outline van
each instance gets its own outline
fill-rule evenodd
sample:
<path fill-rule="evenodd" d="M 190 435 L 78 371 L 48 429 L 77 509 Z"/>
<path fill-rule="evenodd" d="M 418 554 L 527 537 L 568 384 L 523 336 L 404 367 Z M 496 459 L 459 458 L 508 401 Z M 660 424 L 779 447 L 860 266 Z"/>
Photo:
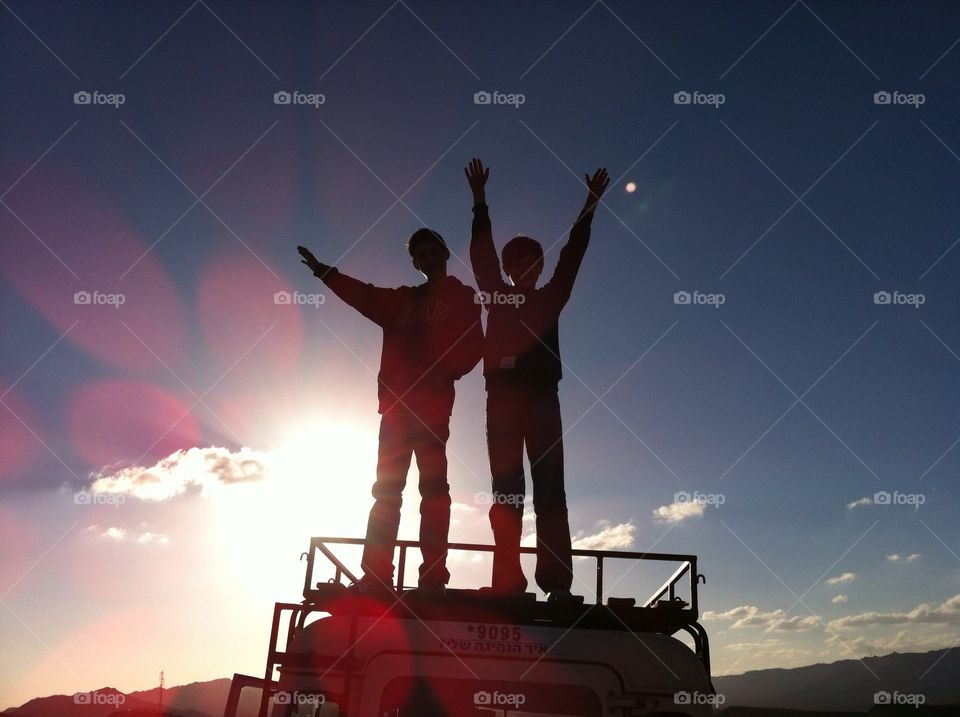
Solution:
<path fill-rule="evenodd" d="M 705 580 L 697 571 L 696 556 L 599 550 L 573 550 L 574 557 L 594 560 L 596 569 L 595 603 L 568 601 L 554 603 L 537 600 L 535 594 L 501 598 L 482 590 L 448 589 L 444 596 L 425 596 L 403 588 L 406 551 L 420 547 L 416 541 L 400 541 L 397 585 L 377 596 L 357 595 L 342 582 L 355 579 L 330 546 L 363 544 L 362 540 L 343 538 L 311 538 L 302 602 L 275 604 L 264 678 L 235 674 L 223 717 L 236 717 L 242 689 L 260 688 L 259 717 L 596 717 L 643 715 L 711 715 L 717 705 L 711 682 L 708 637 L 698 621 L 697 586 Z M 644 602 L 630 597 L 604 598 L 604 565 L 612 560 L 647 561 L 679 566 Z M 314 583 L 314 567 L 318 554 L 335 570 L 332 580 Z M 449 551 L 492 552 L 492 545 L 449 544 Z"/>

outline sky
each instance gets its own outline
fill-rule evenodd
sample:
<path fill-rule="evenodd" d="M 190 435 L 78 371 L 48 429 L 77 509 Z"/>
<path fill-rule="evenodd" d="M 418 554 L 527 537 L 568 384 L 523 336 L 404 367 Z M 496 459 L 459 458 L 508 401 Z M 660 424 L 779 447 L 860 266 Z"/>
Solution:
<path fill-rule="evenodd" d="M 403 242 L 422 225 L 441 232 L 453 252 L 449 273 L 472 284 L 467 252 L 472 201 L 462 169 L 475 156 L 492 168 L 487 191 L 496 244 L 525 233 L 544 244 L 548 277 L 585 196 L 583 175 L 605 166 L 613 179 L 594 220 L 591 243 L 560 325 L 566 486 L 575 545 L 699 555 L 700 606 L 717 674 L 952 647 L 960 643 L 960 527 L 958 523 L 960 356 L 960 244 L 959 6 L 950 2 L 491 2 L 229 3 L 216 0 L 132 4 L 4 1 L 0 3 L 0 145 L 0 539 L 0 709 L 36 696 L 113 686 L 126 691 L 154 687 L 162 669 L 169 685 L 262 671 L 273 601 L 297 599 L 310 535 L 362 536 L 375 467 L 380 330 L 329 293 L 299 262 L 297 243 L 349 274 L 382 286 L 420 283 Z M 451 540 L 489 543 L 483 382 L 479 368 L 458 383 L 448 451 L 454 504 Z M 647 596 L 665 576 L 625 568 L 608 576 L 609 594 Z M 476 588 L 489 580 L 489 563 L 454 555 L 452 585 Z M 416 475 L 410 475 L 400 537 L 417 537 Z M 578 560 L 574 590 L 590 596 L 590 565 Z"/>

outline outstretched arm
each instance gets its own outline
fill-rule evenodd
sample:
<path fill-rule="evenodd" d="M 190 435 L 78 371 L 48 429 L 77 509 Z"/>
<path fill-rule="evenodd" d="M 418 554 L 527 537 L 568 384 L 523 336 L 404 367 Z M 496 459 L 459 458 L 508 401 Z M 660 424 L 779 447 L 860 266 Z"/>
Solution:
<path fill-rule="evenodd" d="M 589 242 L 592 221 L 595 209 L 610 181 L 605 168 L 599 168 L 592 177 L 585 175 L 585 181 L 588 191 L 586 200 L 572 228 L 566 245 L 562 248 L 554 274 L 549 285 L 559 292 L 560 309 L 568 300 L 582 260 Z"/>
<path fill-rule="evenodd" d="M 321 262 L 305 247 L 297 246 L 298 251 L 302 257 L 301 262 L 306 265 L 336 294 L 345 302 L 382 327 L 388 320 L 391 310 L 395 304 L 394 298 L 396 290 L 377 287 L 344 274 L 334 267 Z"/>
<path fill-rule="evenodd" d="M 479 159 L 474 158 L 464 170 L 473 196 L 473 218 L 471 231 L 470 256 L 476 282 L 479 289 L 488 293 L 494 291 L 502 282 L 501 268 L 493 242 L 491 224 L 485 198 L 485 185 L 489 176 L 489 168 L 485 168 Z"/>

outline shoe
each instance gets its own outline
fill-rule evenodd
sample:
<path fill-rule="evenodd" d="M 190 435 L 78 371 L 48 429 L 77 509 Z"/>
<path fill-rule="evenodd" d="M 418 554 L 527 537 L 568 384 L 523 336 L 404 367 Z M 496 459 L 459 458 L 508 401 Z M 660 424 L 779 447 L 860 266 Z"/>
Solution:
<path fill-rule="evenodd" d="M 578 605 L 583 603 L 583 596 L 575 596 L 571 594 L 570 590 L 561 588 L 551 591 L 548 595 L 547 602 L 550 603 L 570 605 L 576 604 Z"/>
<path fill-rule="evenodd" d="M 372 597 L 376 596 L 381 597 L 395 594 L 392 584 L 389 580 L 383 580 L 375 576 L 369 575 L 365 575 L 347 587 L 348 593 L 365 596 Z"/>

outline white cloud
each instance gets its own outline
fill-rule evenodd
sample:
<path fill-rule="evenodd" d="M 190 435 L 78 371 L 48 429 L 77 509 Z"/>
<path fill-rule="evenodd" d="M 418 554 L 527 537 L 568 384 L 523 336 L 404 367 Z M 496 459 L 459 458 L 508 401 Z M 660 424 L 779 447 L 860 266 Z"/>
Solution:
<path fill-rule="evenodd" d="M 960 594 L 957 594 L 936 607 L 924 603 L 907 612 L 879 612 L 873 611 L 831 620 L 828 625 L 831 629 L 838 630 L 859 627 L 869 627 L 887 625 L 914 624 L 953 624 L 960 625 Z"/>
<path fill-rule="evenodd" d="M 688 518 L 696 516 L 702 516 L 708 506 L 707 502 L 701 501 L 684 501 L 680 502 L 675 502 L 668 505 L 656 508 L 653 512 L 656 521 L 664 523 L 676 523 Z"/>
<path fill-rule="evenodd" d="M 831 602 L 834 604 L 845 604 L 848 600 L 847 595 L 843 594 L 838 594 L 832 598 Z"/>
<path fill-rule="evenodd" d="M 825 643 L 837 647 L 843 657 L 859 657 L 886 654 L 893 652 L 922 652 L 955 647 L 960 638 L 956 632 L 945 632 L 940 627 L 920 635 L 915 627 L 908 630 L 901 630 L 892 636 L 868 638 L 864 636 L 852 638 L 834 635 L 826 639 Z"/>
<path fill-rule="evenodd" d="M 843 584 L 848 584 L 852 582 L 856 579 L 856 574 L 852 572 L 845 572 L 837 576 L 832 577 L 826 580 L 825 585 L 832 586 Z"/>
<path fill-rule="evenodd" d="M 170 543 L 168 536 L 158 533 L 145 530 L 137 531 L 132 531 L 125 528 L 113 526 L 103 527 L 95 524 L 87 527 L 86 531 L 106 540 L 117 542 L 133 542 L 143 545 L 153 544 L 166 545 Z"/>
<path fill-rule="evenodd" d="M 797 616 L 774 622 L 772 626 L 773 630 L 794 632 L 810 630 L 820 624 L 820 619 L 816 616 L 811 615 L 807 616 Z"/>
<path fill-rule="evenodd" d="M 848 509 L 853 509 L 857 507 L 871 505 L 873 504 L 873 499 L 869 497 L 864 497 L 850 503 L 846 504 Z"/>
<path fill-rule="evenodd" d="M 105 538 L 117 541 L 122 541 L 126 536 L 127 532 L 125 528 L 107 527 L 100 535 Z"/>
<path fill-rule="evenodd" d="M 913 553 L 908 555 L 902 555 L 894 553 L 886 556 L 886 559 L 891 562 L 914 562 L 920 558 L 921 554 L 917 553 Z"/>
<path fill-rule="evenodd" d="M 609 521 L 601 521 L 598 525 L 599 531 L 591 534 L 584 534 L 584 531 L 579 531 L 572 539 L 573 547 L 579 549 L 602 550 L 626 549 L 633 546 L 634 540 L 635 528 L 632 521 L 611 525 Z"/>
<path fill-rule="evenodd" d="M 626 549 L 633 546 L 635 527 L 631 521 L 614 525 L 605 520 L 600 520 L 595 527 L 595 532 L 588 534 L 583 529 L 571 537 L 572 547 L 579 549 L 600 550 Z M 532 522 L 524 527 L 525 533 L 521 539 L 521 547 L 534 547 L 536 543 L 536 534 Z M 534 511 L 526 511 L 524 517 L 526 521 L 526 514 Z"/>
<path fill-rule="evenodd" d="M 736 607 L 721 613 L 706 611 L 703 615 L 703 620 L 735 620 L 730 629 L 740 629 L 748 627 L 763 627 L 774 631 L 793 632 L 810 630 L 818 625 L 820 621 L 817 616 L 796 616 L 787 618 L 783 609 L 766 612 L 761 611 L 757 606 L 746 605 Z"/>
<path fill-rule="evenodd" d="M 169 544 L 170 542 L 169 538 L 165 535 L 151 532 L 145 532 L 137 537 L 136 542 L 140 544 Z"/>
<path fill-rule="evenodd" d="M 725 645 L 725 649 L 737 652 L 758 649 L 779 647 L 785 642 L 779 638 L 766 638 L 755 642 L 734 643 Z"/>
<path fill-rule="evenodd" d="M 713 620 L 736 619 L 758 612 L 758 607 L 746 605 L 736 607 L 724 612 L 720 613 L 713 611 L 705 611 L 703 614 L 703 620 Z"/>
<path fill-rule="evenodd" d="M 198 492 L 205 495 L 231 484 L 260 481 L 269 475 L 267 455 L 243 446 L 237 453 L 221 447 L 212 446 L 204 448 L 195 447 L 187 450 L 179 450 L 151 466 L 130 466 L 109 474 L 95 474 L 89 490 L 93 493 L 115 493 L 131 495 L 143 500 L 162 501 L 187 492 Z"/>

